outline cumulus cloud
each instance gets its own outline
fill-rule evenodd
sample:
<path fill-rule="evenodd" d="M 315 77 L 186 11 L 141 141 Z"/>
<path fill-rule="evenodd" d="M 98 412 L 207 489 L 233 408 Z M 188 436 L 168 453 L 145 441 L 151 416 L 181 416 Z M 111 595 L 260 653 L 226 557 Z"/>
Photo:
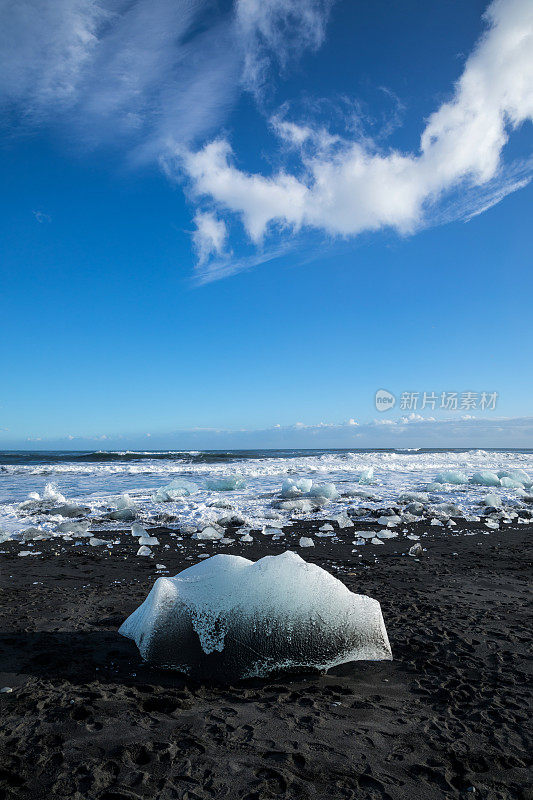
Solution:
<path fill-rule="evenodd" d="M 296 231 L 306 227 L 345 237 L 389 227 L 405 235 L 444 213 L 440 201 L 460 189 L 464 201 L 455 205 L 455 215 L 465 218 L 486 209 L 529 181 L 532 173 L 531 161 L 505 169 L 502 164 L 502 152 L 511 132 L 526 120 L 533 120 L 533 6 L 529 0 L 494 0 L 485 15 L 488 28 L 469 57 L 450 100 L 428 118 L 417 153 L 405 153 L 395 150 L 381 150 L 367 139 L 329 137 L 312 127 L 274 118 L 271 125 L 281 138 L 299 147 L 301 168 L 298 172 L 280 171 L 271 175 L 247 172 L 237 166 L 228 140 L 219 137 L 199 150 L 179 154 L 181 164 L 198 196 L 219 204 L 219 208 L 240 216 L 250 240 L 259 244 L 274 225 Z"/>

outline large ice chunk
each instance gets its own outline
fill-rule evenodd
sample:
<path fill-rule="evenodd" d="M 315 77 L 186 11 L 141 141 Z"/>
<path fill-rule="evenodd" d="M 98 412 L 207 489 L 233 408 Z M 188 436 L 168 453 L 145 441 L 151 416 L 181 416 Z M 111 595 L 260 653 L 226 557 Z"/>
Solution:
<path fill-rule="evenodd" d="M 531 487 L 532 483 L 531 479 L 527 472 L 522 469 L 511 469 L 497 472 L 499 478 L 502 479 L 506 478 L 517 482 L 521 484 L 527 488 Z"/>
<path fill-rule="evenodd" d="M 469 483 L 486 486 L 500 486 L 500 481 L 498 475 L 494 472 L 488 470 L 484 470 L 486 471 L 476 472 L 471 478 Z"/>
<path fill-rule="evenodd" d="M 350 592 L 342 583 L 320 567 L 307 563 L 295 553 L 288 551 L 280 555 L 264 557 L 255 563 L 240 556 L 220 554 L 194 565 L 172 578 L 158 578 L 144 603 L 132 613 L 119 629 L 119 633 L 135 641 L 144 659 L 160 667 L 176 669 L 198 679 L 232 680 L 267 675 L 272 672 L 305 669 L 325 669 L 353 660 L 390 660 L 392 655 L 379 603 L 372 598 Z"/>

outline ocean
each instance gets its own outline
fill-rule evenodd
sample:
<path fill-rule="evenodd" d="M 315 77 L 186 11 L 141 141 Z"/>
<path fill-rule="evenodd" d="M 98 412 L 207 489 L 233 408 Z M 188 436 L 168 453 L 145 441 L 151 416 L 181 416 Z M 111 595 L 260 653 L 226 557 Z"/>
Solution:
<path fill-rule="evenodd" d="M 92 526 L 119 527 L 120 523 L 101 522 L 102 513 L 117 507 L 120 497 L 127 494 L 135 507 L 138 518 L 149 525 L 163 514 L 172 522 L 200 525 L 215 521 L 221 510 L 210 505 L 223 497 L 235 512 L 244 516 L 249 527 L 260 527 L 278 515 L 281 525 L 293 512 L 282 510 L 271 513 L 285 479 L 309 478 L 316 484 L 333 483 L 340 494 L 351 487 L 359 487 L 368 496 L 355 499 L 342 496 L 328 503 L 328 510 L 343 511 L 348 505 L 361 504 L 372 508 L 392 505 L 403 491 L 430 491 L 430 499 L 435 503 L 444 501 L 456 503 L 465 514 L 475 514 L 484 496 L 493 491 L 510 501 L 519 496 L 521 489 L 491 488 L 468 483 L 434 485 L 435 478 L 442 472 L 462 472 L 468 480 L 476 472 L 521 469 L 533 477 L 533 450 L 410 449 L 370 450 L 300 450 L 170 451 L 0 451 L 0 531 L 13 531 L 32 523 L 52 532 L 62 518 L 50 513 L 28 517 L 28 510 L 19 507 L 33 492 L 42 497 L 44 493 L 62 495 L 69 503 L 81 503 L 88 508 Z M 190 494 L 167 503 L 154 499 L 155 491 L 175 480 L 187 481 Z M 215 491 L 207 483 L 221 479 L 231 486 L 232 479 L 238 488 L 227 491 Z M 323 510 L 301 514 L 301 518 L 325 517 Z"/>

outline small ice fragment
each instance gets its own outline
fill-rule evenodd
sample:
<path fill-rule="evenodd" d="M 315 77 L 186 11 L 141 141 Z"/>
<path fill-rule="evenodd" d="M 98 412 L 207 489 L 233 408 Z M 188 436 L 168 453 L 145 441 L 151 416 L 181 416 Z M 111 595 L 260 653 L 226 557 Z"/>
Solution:
<path fill-rule="evenodd" d="M 402 519 L 396 515 L 391 515 L 389 516 L 380 516 L 377 521 L 377 523 L 383 526 L 392 527 L 400 523 Z"/>
<path fill-rule="evenodd" d="M 126 493 L 117 498 L 116 503 L 117 510 L 122 510 L 131 509 L 135 507 L 134 503 L 130 496 Z"/>
<path fill-rule="evenodd" d="M 334 529 L 332 525 L 328 523 L 322 525 L 319 529 L 321 532 L 334 531 Z"/>
<path fill-rule="evenodd" d="M 502 503 L 502 499 L 498 495 L 491 493 L 484 498 L 482 502 L 484 506 L 496 508 L 501 507 Z"/>
<path fill-rule="evenodd" d="M 358 478 L 358 482 L 361 484 L 369 484 L 373 482 L 374 473 L 374 469 L 372 466 L 361 471 Z"/>
<path fill-rule="evenodd" d="M 155 537 L 153 537 L 147 534 L 146 534 L 139 537 L 138 541 L 140 545 L 159 545 L 159 540 Z"/>
<path fill-rule="evenodd" d="M 352 540 L 352 545 L 360 546 L 366 544 L 365 539 L 361 538 L 358 538 L 353 541 Z"/>
<path fill-rule="evenodd" d="M 381 539 L 386 539 L 395 538 L 399 535 L 397 531 L 386 530 L 382 530 L 377 532 L 377 537 Z"/>
<path fill-rule="evenodd" d="M 152 552 L 149 547 L 148 547 L 144 545 L 140 547 L 139 548 L 136 554 L 138 556 L 151 556 Z"/>
<path fill-rule="evenodd" d="M 156 569 L 161 570 L 165 570 L 167 569 L 166 565 L 160 564 L 156 564 Z"/>
<path fill-rule="evenodd" d="M 136 522 L 132 524 L 131 530 L 131 534 L 136 537 L 147 535 L 147 530 L 140 524 Z"/>
<path fill-rule="evenodd" d="M 283 532 L 282 529 L 276 527 L 268 526 L 264 526 L 262 530 L 262 534 L 268 536 L 283 536 Z"/>
<path fill-rule="evenodd" d="M 408 555 L 412 557 L 420 557 L 423 553 L 423 549 L 420 543 L 417 543 L 412 546 L 409 550 Z"/>
<path fill-rule="evenodd" d="M 312 547 L 314 546 L 314 542 L 312 538 L 306 537 L 301 537 L 299 541 L 299 546 L 302 547 Z"/>
<path fill-rule="evenodd" d="M 495 520 L 489 519 L 485 522 L 485 526 L 489 528 L 489 529 L 496 530 L 500 528 L 499 523 Z"/>
<path fill-rule="evenodd" d="M 352 520 L 345 514 L 339 514 L 330 518 L 337 523 L 339 528 L 341 529 L 354 526 Z"/>
<path fill-rule="evenodd" d="M 456 526 L 457 523 L 454 520 L 450 519 L 449 521 L 448 519 L 447 525 L 448 527 L 452 527 Z"/>
<path fill-rule="evenodd" d="M 246 543 L 250 543 L 254 541 L 252 536 L 248 533 L 247 533 L 240 537 L 240 541 Z"/>
<path fill-rule="evenodd" d="M 432 518 L 430 523 L 432 527 L 433 526 L 443 526 L 443 522 L 440 520 L 436 518 Z"/>
<path fill-rule="evenodd" d="M 13 688 L 8 686 L 7 686 L 0 688 L 0 693 L 11 693 L 13 690 Z"/>
<path fill-rule="evenodd" d="M 101 546 L 110 544 L 110 542 L 96 537 L 91 537 L 89 540 L 89 545 L 94 547 L 97 546 Z"/>
<path fill-rule="evenodd" d="M 376 545 L 382 545 L 385 543 L 376 537 L 375 537 L 371 539 L 371 544 Z"/>
<path fill-rule="evenodd" d="M 223 534 L 211 526 L 208 526 L 201 531 L 194 533 L 192 538 L 198 540 L 217 540 L 223 538 Z"/>

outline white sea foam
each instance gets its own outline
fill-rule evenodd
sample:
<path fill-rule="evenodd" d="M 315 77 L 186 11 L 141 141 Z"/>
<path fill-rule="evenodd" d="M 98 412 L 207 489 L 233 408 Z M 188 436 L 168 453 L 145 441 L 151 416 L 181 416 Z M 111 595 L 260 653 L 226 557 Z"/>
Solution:
<path fill-rule="evenodd" d="M 0 530 L 15 533 L 33 523 L 52 535 L 60 521 L 18 506 L 32 493 L 59 504 L 61 498 L 90 507 L 91 529 L 120 527 L 120 521 L 103 520 L 104 515 L 117 508 L 117 498 L 127 495 L 131 501 L 124 510 L 133 509 L 141 524 L 149 524 L 156 515 L 201 529 L 217 521 L 221 513 L 213 503 L 220 503 L 222 487 L 231 505 L 232 512 L 245 518 L 249 527 L 261 529 L 276 515 L 278 528 L 295 514 L 300 518 L 322 518 L 344 513 L 351 506 L 379 508 L 397 504 L 402 494 L 404 503 L 410 493 L 430 493 L 430 502 L 453 502 L 465 513 L 475 514 L 487 493 L 486 484 L 471 483 L 474 473 L 496 476 L 494 491 L 504 500 L 516 500 L 521 492 L 517 484 L 530 485 L 533 474 L 533 453 L 472 451 L 463 452 L 326 452 L 313 454 L 269 455 L 247 459 L 237 454 L 223 461 L 169 460 L 145 457 L 153 454 L 116 453 L 120 460 L 86 462 L 78 461 L 38 464 L 0 464 Z M 463 474 L 467 483 L 435 483 L 435 477 Z M 363 474 L 372 477 L 371 492 L 356 487 Z M 321 487 L 316 497 L 304 497 L 310 488 Z M 158 493 L 159 489 L 173 484 L 178 491 Z M 136 462 L 131 460 L 132 455 L 146 456 Z M 293 494 L 292 498 L 279 501 L 283 494 Z M 273 512 L 276 501 L 280 506 Z"/>

